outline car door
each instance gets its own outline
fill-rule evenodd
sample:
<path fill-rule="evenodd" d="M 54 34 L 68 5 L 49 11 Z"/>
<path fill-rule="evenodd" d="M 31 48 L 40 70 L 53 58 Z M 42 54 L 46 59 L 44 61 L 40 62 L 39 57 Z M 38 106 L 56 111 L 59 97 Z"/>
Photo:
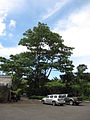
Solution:
<path fill-rule="evenodd" d="M 72 99 L 72 94 L 67 94 L 65 100 L 66 103 L 69 103 L 70 99 Z"/>
<path fill-rule="evenodd" d="M 59 99 L 60 103 L 63 103 L 64 101 L 64 99 L 62 95 L 59 95 Z"/>
<path fill-rule="evenodd" d="M 63 94 L 63 97 L 66 103 L 69 101 L 68 94 Z"/>
<path fill-rule="evenodd" d="M 52 104 L 53 96 L 54 95 L 50 95 L 48 101 L 49 104 Z"/>
<path fill-rule="evenodd" d="M 49 94 L 46 98 L 46 103 L 50 104 L 49 103 Z"/>

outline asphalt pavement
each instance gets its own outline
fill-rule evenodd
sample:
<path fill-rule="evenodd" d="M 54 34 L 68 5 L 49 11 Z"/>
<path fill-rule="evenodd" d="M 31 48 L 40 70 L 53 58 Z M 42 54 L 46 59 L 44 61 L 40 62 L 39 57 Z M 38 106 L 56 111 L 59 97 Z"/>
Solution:
<path fill-rule="evenodd" d="M 47 105 L 41 104 L 41 102 L 36 100 L 32 100 L 28 102 L 27 103 L 23 102 L 4 104 L 0 104 L 0 120 L 90 120 L 90 103 L 83 103 L 79 106 L 69 106 L 71 105 L 57 106 Z"/>

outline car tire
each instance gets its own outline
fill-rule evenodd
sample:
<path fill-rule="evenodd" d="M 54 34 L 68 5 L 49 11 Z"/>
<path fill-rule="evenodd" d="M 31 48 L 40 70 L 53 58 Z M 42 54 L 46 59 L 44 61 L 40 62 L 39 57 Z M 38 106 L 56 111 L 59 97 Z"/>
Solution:
<path fill-rule="evenodd" d="M 74 105 L 74 103 L 71 99 L 69 102 L 69 105 Z"/>
<path fill-rule="evenodd" d="M 53 100 L 52 105 L 55 106 L 56 104 L 55 100 L 54 102 Z"/>

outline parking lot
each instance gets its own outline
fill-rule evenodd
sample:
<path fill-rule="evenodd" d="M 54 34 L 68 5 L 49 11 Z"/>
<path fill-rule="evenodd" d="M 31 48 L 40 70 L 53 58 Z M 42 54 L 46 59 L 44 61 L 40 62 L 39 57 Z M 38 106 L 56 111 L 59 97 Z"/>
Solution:
<path fill-rule="evenodd" d="M 32 101 L 28 103 L 14 103 L 4 104 L 0 104 L 0 120 L 90 120 L 90 103 L 83 103 L 79 106 L 71 106 L 69 105 L 59 106 L 45 105 L 40 103 L 40 101 L 34 101 L 36 102 Z"/>

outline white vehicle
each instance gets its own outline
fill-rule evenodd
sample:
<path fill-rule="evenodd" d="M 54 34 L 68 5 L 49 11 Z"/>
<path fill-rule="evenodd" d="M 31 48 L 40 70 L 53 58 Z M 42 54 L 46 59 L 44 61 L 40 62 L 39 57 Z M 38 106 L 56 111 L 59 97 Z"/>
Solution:
<path fill-rule="evenodd" d="M 45 104 L 43 103 L 48 104 L 52 104 L 53 106 L 57 105 L 61 105 L 65 104 L 64 98 L 59 94 L 50 94 L 52 95 L 48 95 L 42 99 L 42 103 Z"/>

